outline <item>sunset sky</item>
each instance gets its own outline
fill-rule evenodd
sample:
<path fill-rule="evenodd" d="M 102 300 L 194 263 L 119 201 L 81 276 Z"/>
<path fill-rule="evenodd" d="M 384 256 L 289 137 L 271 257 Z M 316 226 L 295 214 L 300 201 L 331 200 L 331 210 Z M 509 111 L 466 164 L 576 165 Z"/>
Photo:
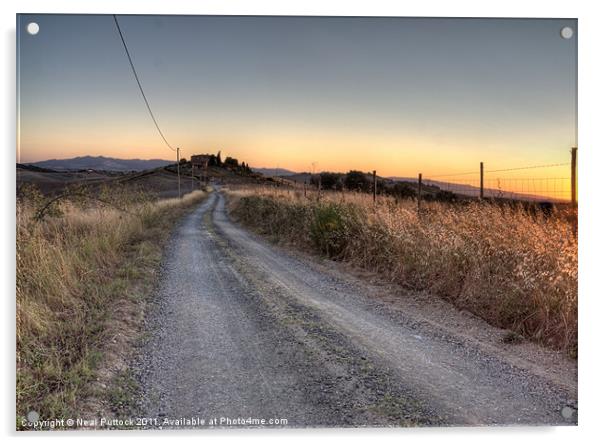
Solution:
<path fill-rule="evenodd" d="M 562 26 L 578 27 L 575 20 L 458 19 L 279 17 L 119 16 L 120 24 L 148 99 L 168 141 L 183 150 L 183 156 L 219 150 L 257 167 L 278 167 L 307 172 L 315 162 L 318 170 L 376 170 L 384 176 L 434 175 L 475 170 L 481 160 L 491 169 L 568 162 L 570 146 L 575 146 L 576 36 L 567 41 L 559 36 Z M 22 15 L 18 17 L 19 120 L 19 163 L 87 155 L 101 155 L 122 158 L 174 158 L 152 124 L 134 79 L 112 16 Z M 567 167 L 529 171 L 529 175 L 568 176 Z M 24 30 L 30 21 L 38 22 L 41 31 L 33 37 Z"/>

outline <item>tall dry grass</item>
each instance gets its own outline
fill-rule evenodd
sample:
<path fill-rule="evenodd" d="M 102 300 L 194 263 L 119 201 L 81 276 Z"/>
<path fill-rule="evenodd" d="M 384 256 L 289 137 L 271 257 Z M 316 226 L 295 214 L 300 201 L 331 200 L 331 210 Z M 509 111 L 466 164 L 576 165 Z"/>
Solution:
<path fill-rule="evenodd" d="M 105 334 L 110 323 L 111 305 L 120 298 L 142 298 L 136 292 L 136 280 L 153 279 L 142 274 L 153 271 L 159 263 L 162 245 L 168 237 L 172 224 L 191 206 L 205 197 L 206 193 L 199 191 L 186 195 L 183 199 L 153 200 L 119 198 L 113 206 L 108 206 L 93 200 L 59 201 L 41 222 L 34 218 L 44 201 L 40 194 L 17 200 L 17 416 L 22 416 L 31 410 L 37 411 L 44 418 L 76 416 L 78 404 L 87 393 L 97 365 L 102 356 L 103 343 L 109 341 Z"/>
<path fill-rule="evenodd" d="M 413 199 L 400 202 L 380 196 L 376 207 L 370 195 L 358 194 L 325 193 L 318 202 L 314 193 L 306 199 L 302 192 L 255 188 L 244 190 L 231 191 L 233 214 L 240 220 L 260 232 L 305 248 L 311 248 L 338 260 L 343 260 L 375 272 L 410 289 L 426 291 L 444 298 L 499 327 L 509 329 L 536 341 L 577 354 L 577 243 L 566 215 L 556 212 L 550 215 L 516 206 L 472 202 L 458 205 L 425 201 L 419 213 Z"/>

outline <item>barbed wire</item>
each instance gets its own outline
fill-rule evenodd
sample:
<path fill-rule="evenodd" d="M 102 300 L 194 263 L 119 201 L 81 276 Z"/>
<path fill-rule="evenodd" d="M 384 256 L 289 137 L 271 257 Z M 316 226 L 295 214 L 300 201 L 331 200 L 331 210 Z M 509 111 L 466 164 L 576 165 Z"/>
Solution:
<path fill-rule="evenodd" d="M 537 165 L 517 167 L 508 168 L 491 170 L 484 170 L 484 173 L 492 173 L 512 171 L 533 169 L 546 168 L 565 166 L 572 165 L 569 163 L 557 163 L 555 164 L 551 164 Z M 448 177 L 460 176 L 471 175 L 476 175 L 480 174 L 480 171 L 473 171 L 469 172 L 455 173 L 435 175 L 428 176 L 429 178 Z"/>
<path fill-rule="evenodd" d="M 554 201 L 565 202 L 570 200 L 571 191 L 568 177 L 545 177 L 541 178 L 488 178 L 483 181 L 483 197 L 507 197 L 513 199 L 522 199 L 542 201 Z M 423 183 L 427 186 L 435 187 L 443 191 L 449 191 L 462 195 L 474 197 L 480 195 L 481 184 L 480 179 L 457 180 L 453 182 L 424 178 Z"/>
<path fill-rule="evenodd" d="M 538 165 L 522 167 L 509 168 L 505 169 L 489 170 L 485 170 L 484 173 L 506 172 L 507 171 L 525 170 L 530 169 L 547 168 L 563 166 L 572 165 L 569 163 L 558 163 L 556 164 Z"/>

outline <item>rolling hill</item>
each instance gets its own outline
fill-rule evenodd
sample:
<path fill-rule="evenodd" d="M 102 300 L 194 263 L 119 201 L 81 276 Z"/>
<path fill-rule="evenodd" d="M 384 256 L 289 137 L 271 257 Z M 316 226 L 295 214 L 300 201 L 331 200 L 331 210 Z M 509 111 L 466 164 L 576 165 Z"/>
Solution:
<path fill-rule="evenodd" d="M 82 156 L 68 159 L 53 159 L 26 164 L 36 167 L 58 171 L 69 171 L 88 170 L 124 172 L 129 171 L 141 171 L 166 166 L 175 162 L 159 159 L 122 159 L 100 156 Z"/>
<path fill-rule="evenodd" d="M 299 174 L 295 172 L 287 169 L 281 168 L 264 168 L 252 167 L 252 171 L 260 173 L 266 176 L 279 176 L 284 177 Z"/>

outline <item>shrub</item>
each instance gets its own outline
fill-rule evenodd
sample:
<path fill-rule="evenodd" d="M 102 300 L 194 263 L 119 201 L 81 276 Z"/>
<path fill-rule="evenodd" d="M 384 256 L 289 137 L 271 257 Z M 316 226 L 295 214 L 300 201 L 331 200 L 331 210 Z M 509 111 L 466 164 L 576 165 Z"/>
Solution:
<path fill-rule="evenodd" d="M 350 225 L 346 220 L 348 217 L 343 206 L 335 203 L 327 203 L 315 207 L 309 223 L 309 228 L 311 239 L 317 249 L 328 256 L 333 257 L 338 257 L 346 247 L 349 235 L 348 232 Z"/>

